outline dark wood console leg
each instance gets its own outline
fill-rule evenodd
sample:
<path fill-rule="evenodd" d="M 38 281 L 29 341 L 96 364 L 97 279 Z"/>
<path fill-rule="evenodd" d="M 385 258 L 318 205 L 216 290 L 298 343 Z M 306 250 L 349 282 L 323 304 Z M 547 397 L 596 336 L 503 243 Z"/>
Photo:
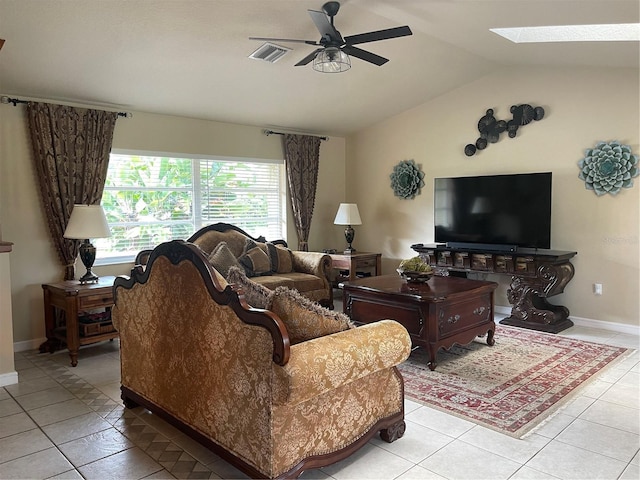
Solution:
<path fill-rule="evenodd" d="M 400 438 L 404 435 L 406 429 L 406 425 L 404 420 L 396 423 L 390 427 L 386 429 L 380 430 L 380 437 L 386 442 L 391 443 Z"/>
<path fill-rule="evenodd" d="M 572 279 L 575 270 L 570 262 L 552 265 L 544 265 L 539 267 L 535 277 L 513 276 L 507 295 L 509 302 L 513 305 L 511 315 L 499 322 L 502 324 L 526 328 L 553 333 L 559 332 L 573 326 L 573 322 L 568 319 L 569 311 L 566 307 L 549 304 L 547 298 L 562 292 L 567 283 Z"/>

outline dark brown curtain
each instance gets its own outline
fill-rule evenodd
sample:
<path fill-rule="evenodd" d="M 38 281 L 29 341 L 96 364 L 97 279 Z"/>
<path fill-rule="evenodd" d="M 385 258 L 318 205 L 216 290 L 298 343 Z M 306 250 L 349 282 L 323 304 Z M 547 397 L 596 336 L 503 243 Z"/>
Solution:
<path fill-rule="evenodd" d="M 99 203 L 104 188 L 117 113 L 43 103 L 30 102 L 27 106 L 27 116 L 33 150 L 33 159 L 44 211 L 48 224 L 51 237 L 61 263 L 65 268 L 64 280 L 74 279 L 74 265 L 81 241 L 62 238 L 74 204 L 86 204 L 91 205 Z"/>
<path fill-rule="evenodd" d="M 320 138 L 313 136 L 286 134 L 283 137 L 283 149 L 285 158 L 287 177 L 295 225 L 298 238 L 298 250 L 308 251 L 308 239 L 314 206 L 318 174 Z"/>

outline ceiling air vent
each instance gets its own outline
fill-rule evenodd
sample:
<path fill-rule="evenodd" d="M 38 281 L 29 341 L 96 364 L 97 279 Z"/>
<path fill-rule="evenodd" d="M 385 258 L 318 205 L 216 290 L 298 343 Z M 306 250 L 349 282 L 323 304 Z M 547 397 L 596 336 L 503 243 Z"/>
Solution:
<path fill-rule="evenodd" d="M 263 60 L 272 63 L 274 63 L 291 50 L 287 48 L 271 43 L 265 43 L 248 57 L 257 60 Z"/>

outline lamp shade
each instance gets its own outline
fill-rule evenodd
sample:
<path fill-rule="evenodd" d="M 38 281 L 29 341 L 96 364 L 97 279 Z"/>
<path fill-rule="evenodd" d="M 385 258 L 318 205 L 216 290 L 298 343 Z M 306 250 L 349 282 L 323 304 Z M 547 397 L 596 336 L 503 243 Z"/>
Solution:
<path fill-rule="evenodd" d="M 357 204 L 341 203 L 337 212 L 336 216 L 334 220 L 334 224 L 339 225 L 360 225 L 362 224 Z"/>
<path fill-rule="evenodd" d="M 313 61 L 313 70 L 323 73 L 340 73 L 349 70 L 351 67 L 349 56 L 342 50 L 336 47 L 326 47 L 316 55 Z"/>
<path fill-rule="evenodd" d="M 67 226 L 64 235 L 65 238 L 74 239 L 81 239 L 102 238 L 111 236 L 105 213 L 100 205 L 82 205 L 76 204 L 73 209 Z"/>

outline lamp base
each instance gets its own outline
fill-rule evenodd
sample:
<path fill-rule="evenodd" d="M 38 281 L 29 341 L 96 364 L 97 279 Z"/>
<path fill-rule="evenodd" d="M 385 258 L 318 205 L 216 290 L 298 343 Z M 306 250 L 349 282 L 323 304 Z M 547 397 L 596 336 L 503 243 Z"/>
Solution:
<path fill-rule="evenodd" d="M 87 271 L 79 280 L 80 284 L 97 283 L 98 283 L 99 279 L 99 277 L 95 274 L 89 270 L 87 270 Z"/>
<path fill-rule="evenodd" d="M 92 245 L 88 239 L 85 239 L 81 244 L 79 248 L 79 254 L 84 266 L 87 270 L 85 274 L 79 280 L 81 284 L 94 283 L 98 283 L 99 277 L 92 272 L 91 269 L 95 260 L 96 254 L 96 248 Z"/>
<path fill-rule="evenodd" d="M 345 232 L 345 239 L 348 245 L 345 249 L 343 253 L 348 254 L 353 253 L 357 250 L 351 246 L 355 236 L 355 232 L 351 225 L 348 225 L 345 229 L 344 234 Z"/>

